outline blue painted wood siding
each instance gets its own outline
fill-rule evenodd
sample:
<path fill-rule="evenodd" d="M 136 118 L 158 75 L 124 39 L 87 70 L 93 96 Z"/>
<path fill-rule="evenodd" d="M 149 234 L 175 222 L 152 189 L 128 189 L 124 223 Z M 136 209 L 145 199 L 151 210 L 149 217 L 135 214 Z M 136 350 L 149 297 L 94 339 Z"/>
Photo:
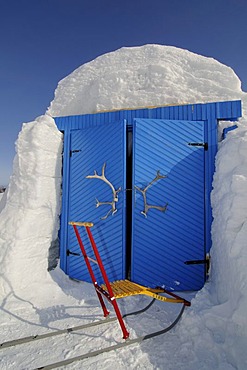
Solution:
<path fill-rule="evenodd" d="M 61 247 L 60 252 L 60 260 L 61 268 L 65 271 L 66 257 L 66 245 L 68 237 L 67 233 L 68 215 L 68 202 L 69 180 L 70 165 L 69 160 L 71 130 L 96 127 L 104 125 L 108 123 L 120 121 L 124 119 L 127 121 L 127 125 L 132 126 L 134 118 L 144 118 L 180 120 L 204 121 L 205 129 L 205 139 L 208 143 L 208 149 L 205 153 L 205 235 L 206 251 L 208 252 L 211 246 L 211 233 L 212 213 L 210 203 L 210 196 L 214 171 L 215 171 L 214 162 L 217 149 L 217 124 L 218 120 L 224 120 L 237 121 L 242 114 L 241 105 L 241 101 L 228 101 L 226 102 L 220 102 L 201 104 L 193 104 L 177 106 L 170 106 L 151 108 L 123 110 L 90 114 L 61 117 L 55 117 L 55 121 L 59 130 L 64 133 L 63 173 L 63 185 L 62 183 L 63 192 L 61 222 L 60 243 Z"/>

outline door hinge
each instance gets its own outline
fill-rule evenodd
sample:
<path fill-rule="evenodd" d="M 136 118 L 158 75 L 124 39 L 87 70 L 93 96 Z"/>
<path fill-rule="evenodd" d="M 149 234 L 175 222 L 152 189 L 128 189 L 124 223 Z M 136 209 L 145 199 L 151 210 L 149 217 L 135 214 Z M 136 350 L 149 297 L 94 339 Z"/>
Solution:
<path fill-rule="evenodd" d="M 184 264 L 189 265 L 204 264 L 206 265 L 206 269 L 207 273 L 208 273 L 210 266 L 210 257 L 207 253 L 206 259 L 200 260 L 189 260 L 184 262 Z"/>
<path fill-rule="evenodd" d="M 76 256 L 80 256 L 80 253 L 71 252 L 68 248 L 66 252 L 67 256 L 71 255 Z"/>
<path fill-rule="evenodd" d="M 203 260 L 193 260 L 185 261 L 184 263 L 187 265 L 201 264 L 205 264 L 209 262 L 205 259 Z"/>
<path fill-rule="evenodd" d="M 70 157 L 71 157 L 73 153 L 77 153 L 82 151 L 80 150 L 70 150 Z"/>
<path fill-rule="evenodd" d="M 194 142 L 196 143 L 188 143 L 189 146 L 193 146 L 204 147 L 204 150 L 207 151 L 208 149 L 208 143 L 207 142 L 205 143 L 198 143 Z"/>

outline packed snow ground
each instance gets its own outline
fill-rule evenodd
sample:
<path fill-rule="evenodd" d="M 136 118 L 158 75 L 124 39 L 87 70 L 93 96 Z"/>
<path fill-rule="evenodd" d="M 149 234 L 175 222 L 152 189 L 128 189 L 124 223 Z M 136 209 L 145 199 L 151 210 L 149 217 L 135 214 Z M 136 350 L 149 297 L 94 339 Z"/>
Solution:
<path fill-rule="evenodd" d="M 111 369 L 117 367 L 121 369 L 181 369 L 196 370 L 200 369 L 243 370 L 247 368 L 247 268 L 247 112 L 247 94 L 241 91 L 241 82 L 231 69 L 210 58 L 206 58 L 178 48 L 154 45 L 147 45 L 142 47 L 121 49 L 102 56 L 82 66 L 59 83 L 54 99 L 46 114 L 29 123 L 24 124 L 17 141 L 13 172 L 8 189 L 0 201 L 0 258 L 1 342 L 96 320 L 102 316 L 92 284 L 72 281 L 58 268 L 51 272 L 47 271 L 50 243 L 56 239 L 59 226 L 62 136 L 56 127 L 52 116 L 89 113 L 105 110 L 160 105 L 242 99 L 244 117 L 239 123 L 239 128 L 229 133 L 224 141 L 219 144 L 212 196 L 214 219 L 212 230 L 213 246 L 211 251 L 212 265 L 209 281 L 200 292 L 185 294 L 192 299 L 192 306 L 186 310 L 181 321 L 171 332 L 146 342 L 80 362 L 69 365 L 65 369 Z M 31 369 L 122 341 L 118 324 L 114 323 L 97 328 L 53 338 L 38 342 L 0 350 L 0 369 Z M 163 328 L 176 318 L 180 306 L 156 302 L 148 312 L 136 318 L 132 316 L 126 320 L 132 337 Z M 150 300 L 145 297 L 132 297 L 119 301 L 123 313 L 130 312 L 145 306 Z"/>

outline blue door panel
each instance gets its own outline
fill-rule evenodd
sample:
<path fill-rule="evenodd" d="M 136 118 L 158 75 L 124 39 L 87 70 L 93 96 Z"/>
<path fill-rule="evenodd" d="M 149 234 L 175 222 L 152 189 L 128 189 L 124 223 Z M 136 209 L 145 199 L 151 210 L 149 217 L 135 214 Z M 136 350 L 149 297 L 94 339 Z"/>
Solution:
<path fill-rule="evenodd" d="M 74 221 L 93 222 L 94 225 L 91 230 L 110 280 L 123 279 L 125 276 L 125 205 L 125 174 L 126 126 L 125 121 L 120 121 L 92 128 L 85 128 L 82 130 L 71 130 L 71 147 L 69 197 L 69 220 Z M 68 230 L 67 274 L 73 278 L 90 282 L 91 280 L 89 275 L 76 238 L 74 234 L 73 228 L 69 225 Z M 86 178 L 86 176 L 95 174 L 102 175 L 102 171 L 105 163 L 105 176 L 116 189 L 121 188 L 116 205 L 117 212 L 113 214 L 109 213 L 108 217 L 104 218 L 111 209 L 111 204 L 104 204 L 96 207 L 96 202 L 111 202 L 113 197 L 113 193 L 109 185 L 102 180 Z M 94 258 L 86 232 L 82 226 L 80 232 L 87 251 L 88 255 Z M 99 284 L 103 282 L 97 265 L 92 264 L 93 269 Z"/>
<path fill-rule="evenodd" d="M 133 187 L 137 187 L 133 195 L 132 246 L 131 279 L 138 283 L 152 287 L 163 286 L 170 290 L 197 290 L 203 286 L 205 279 L 205 264 L 185 264 L 186 261 L 193 261 L 204 260 L 205 256 L 204 233 L 204 148 L 188 145 L 188 143 L 204 143 L 204 121 L 178 121 L 155 119 L 135 119 L 133 130 Z M 150 185 L 146 192 L 146 204 L 161 207 L 167 206 L 167 210 L 163 211 L 153 208 L 148 209 L 146 216 L 142 213 L 144 209 L 144 197 L 140 189 L 144 189 L 149 183 Z M 156 177 L 158 170 L 160 175 L 167 176 L 150 184 Z"/>

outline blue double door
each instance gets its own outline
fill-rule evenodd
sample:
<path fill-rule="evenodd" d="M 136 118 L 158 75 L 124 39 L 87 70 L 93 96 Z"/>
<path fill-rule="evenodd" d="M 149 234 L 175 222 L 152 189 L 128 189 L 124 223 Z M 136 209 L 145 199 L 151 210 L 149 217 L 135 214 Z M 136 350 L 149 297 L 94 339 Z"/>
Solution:
<path fill-rule="evenodd" d="M 169 290 L 199 290 L 205 283 L 205 238 L 204 234 L 205 204 L 204 175 L 205 171 L 204 130 L 204 122 L 155 119 L 135 119 L 130 127 L 125 120 L 117 122 L 71 131 L 68 217 L 70 221 L 87 221 L 95 223 L 92 231 L 110 281 L 128 278 L 137 283 L 151 287 L 162 286 Z M 72 228 L 68 227 L 66 272 L 71 277 L 78 280 L 91 281 Z M 90 246 L 84 230 L 81 228 L 82 238 L 91 258 Z M 98 283 L 103 282 L 97 266 L 93 266 Z"/>

